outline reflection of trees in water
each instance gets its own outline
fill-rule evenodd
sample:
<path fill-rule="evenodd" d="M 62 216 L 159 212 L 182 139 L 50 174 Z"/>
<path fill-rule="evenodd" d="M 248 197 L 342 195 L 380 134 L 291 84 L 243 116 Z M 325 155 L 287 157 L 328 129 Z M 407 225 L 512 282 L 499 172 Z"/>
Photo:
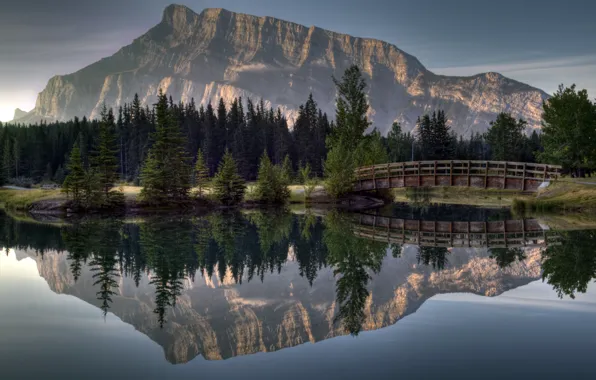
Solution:
<path fill-rule="evenodd" d="M 448 249 L 444 247 L 418 247 L 417 259 L 419 264 L 421 263 L 427 266 L 432 266 L 433 269 L 440 270 L 444 269 L 447 263 L 448 263 L 447 256 L 449 253 Z"/>
<path fill-rule="evenodd" d="M 561 245 L 552 245 L 547 247 L 542 254 L 542 268 L 543 270 L 542 279 L 552 285 L 560 297 L 566 295 L 575 299 L 575 293 L 585 293 L 589 284 L 596 276 L 596 231 L 571 231 L 562 233 L 563 241 Z"/>
<path fill-rule="evenodd" d="M 494 259 L 500 268 L 506 268 L 512 264 L 517 261 L 522 261 L 526 259 L 526 255 L 524 249 L 520 248 L 490 248 L 490 257 Z"/>
<path fill-rule="evenodd" d="M 367 286 L 372 277 L 368 272 L 378 273 L 381 268 L 382 261 L 386 254 L 386 244 L 364 239 L 358 238 L 352 233 L 349 219 L 337 213 L 331 213 L 325 220 L 324 241 L 328 250 L 328 260 L 334 269 L 334 274 L 337 278 L 336 283 L 336 298 L 340 309 L 335 320 L 341 322 L 345 330 L 356 336 L 360 331 L 365 319 L 364 307 L 369 294 Z"/>
<path fill-rule="evenodd" d="M 253 280 L 255 276 L 264 282 L 266 273 L 279 272 L 292 250 L 301 275 L 312 285 L 322 267 L 332 266 L 336 279 L 336 294 L 339 310 L 336 319 L 351 334 L 358 334 L 365 319 L 365 308 L 371 274 L 379 272 L 388 247 L 394 258 L 401 255 L 402 247 L 398 244 L 387 244 L 355 237 L 348 217 L 334 212 L 323 220 L 308 213 L 304 216 L 294 216 L 285 212 L 269 213 L 254 212 L 247 215 L 233 212 L 215 214 L 193 219 L 149 220 L 140 224 L 124 223 L 114 220 L 93 221 L 60 228 L 19 222 L 0 214 L 0 246 L 8 248 L 30 248 L 42 253 L 48 250 L 68 251 L 68 260 L 73 277 L 78 280 L 84 267 L 91 267 L 100 307 L 106 314 L 118 286 L 118 276 L 122 275 L 133 279 L 138 287 L 144 276 L 150 275 L 150 282 L 155 288 L 155 312 L 160 325 L 164 325 L 169 308 L 175 307 L 177 298 L 182 293 L 184 277 L 194 281 L 195 273 L 237 283 Z M 553 286 L 560 296 L 567 295 L 573 297 L 576 292 L 585 292 L 589 283 L 596 275 L 596 231 L 576 231 L 563 234 L 563 244 L 549 246 L 543 253 L 543 279 Z M 448 265 L 448 249 L 441 247 L 421 247 L 416 256 L 419 263 L 440 270 Z M 526 258 L 523 249 L 493 249 L 489 251 L 493 259 L 502 269 Z"/>

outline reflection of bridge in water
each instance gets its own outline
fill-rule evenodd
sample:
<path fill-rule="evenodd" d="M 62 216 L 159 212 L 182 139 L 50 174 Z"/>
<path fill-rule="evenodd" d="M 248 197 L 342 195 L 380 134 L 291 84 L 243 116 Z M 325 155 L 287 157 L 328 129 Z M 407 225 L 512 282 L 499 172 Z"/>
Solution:
<path fill-rule="evenodd" d="M 436 247 L 493 248 L 542 247 L 560 244 L 560 235 L 545 228 L 535 219 L 528 219 L 497 221 L 436 221 L 414 220 L 385 217 L 366 214 L 359 214 L 355 217 L 354 232 L 356 236 L 381 242 Z"/>
<path fill-rule="evenodd" d="M 541 183 L 558 178 L 561 170 L 561 166 L 530 163 L 487 161 L 466 161 L 450 160 L 448 161 L 427 161 L 391 163 L 357 168 L 354 186 L 354 191 L 361 191 L 392 188 L 417 187 L 459 186 L 481 188 L 488 188 L 529 192 L 537 191 Z"/>

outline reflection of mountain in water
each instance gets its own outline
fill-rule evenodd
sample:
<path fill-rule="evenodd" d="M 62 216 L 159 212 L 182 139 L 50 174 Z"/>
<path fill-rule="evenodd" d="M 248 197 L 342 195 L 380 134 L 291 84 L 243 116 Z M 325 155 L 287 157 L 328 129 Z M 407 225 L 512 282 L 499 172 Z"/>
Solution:
<path fill-rule="evenodd" d="M 358 238 L 352 234 L 349 220 L 334 214 L 323 220 L 311 216 L 297 217 L 287 214 L 254 214 L 213 215 L 206 218 L 126 224 L 116 221 L 95 221 L 75 226 L 59 228 L 19 223 L 0 217 L 1 245 L 15 247 L 20 257 L 32 256 L 37 262 L 40 274 L 55 292 L 73 295 L 97 306 L 105 312 L 110 311 L 164 347 L 167 359 L 173 363 L 184 363 L 199 355 L 209 359 L 221 359 L 258 352 L 267 352 L 308 342 L 315 342 L 339 335 L 388 326 L 418 309 L 425 300 L 438 293 L 463 292 L 492 296 L 540 278 L 540 249 L 490 251 L 486 249 L 453 249 L 389 245 Z"/>

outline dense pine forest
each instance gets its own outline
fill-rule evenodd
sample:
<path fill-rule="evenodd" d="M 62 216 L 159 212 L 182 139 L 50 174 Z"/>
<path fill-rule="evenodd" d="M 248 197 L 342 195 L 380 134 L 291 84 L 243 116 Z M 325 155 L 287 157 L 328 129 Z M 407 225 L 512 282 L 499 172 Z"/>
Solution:
<path fill-rule="evenodd" d="M 526 122 L 501 112 L 485 134 L 474 132 L 468 140 L 454 134 L 448 122 L 448 116 L 440 109 L 419 117 L 414 132 L 403 132 L 399 123 L 394 123 L 387 136 L 382 136 L 369 122 L 365 79 L 357 66 L 347 69 L 341 80 L 334 79 L 338 91 L 334 121 L 320 110 L 311 94 L 300 108 L 292 127 L 279 109 L 266 108 L 264 101 L 237 98 L 227 105 L 221 98 L 217 105 L 197 106 L 193 99 L 189 103 L 175 102 L 160 91 L 157 102 L 151 107 L 142 105 L 139 97 L 115 110 L 103 107 L 100 120 L 79 119 L 63 122 L 30 125 L 6 124 L 0 126 L 0 183 L 24 186 L 42 182 L 53 182 L 68 185 L 67 194 L 84 194 L 83 187 L 93 187 L 95 192 L 103 191 L 107 200 L 111 185 L 120 181 L 143 186 L 145 198 L 160 203 L 164 200 L 187 200 L 191 187 L 206 179 L 215 176 L 220 192 L 219 199 L 236 205 L 244 196 L 244 181 L 269 178 L 261 190 L 275 183 L 282 190 L 307 168 L 310 178 L 326 177 L 326 190 L 336 198 L 349 190 L 355 166 L 414 160 L 443 160 L 447 159 L 543 162 L 562 165 L 577 176 L 583 176 L 594 168 L 596 161 L 596 106 L 588 98 L 587 92 L 563 87 L 544 104 L 543 131 L 528 134 Z M 278 198 L 272 194 L 262 194 L 262 200 L 277 202 Z M 231 181 L 237 184 L 230 188 Z"/>
<path fill-rule="evenodd" d="M 197 107 L 193 99 L 188 104 L 174 103 L 169 96 L 168 110 L 176 121 L 183 138 L 182 143 L 189 158 L 194 161 L 199 150 L 203 152 L 210 176 L 214 175 L 226 149 L 230 151 L 237 164 L 240 175 L 246 180 L 256 180 L 260 156 L 265 150 L 273 164 L 282 165 L 286 156 L 290 157 L 294 173 L 301 166 L 309 165 L 314 176 L 322 177 L 327 151 L 326 141 L 333 125 L 326 114 L 321 111 L 312 96 L 299 109 L 298 117 L 292 129 L 280 110 L 266 109 L 262 100 L 255 105 L 251 99 L 236 99 L 228 106 L 221 100 L 215 109 L 211 104 Z M 97 154 L 101 120 L 91 120 L 85 117 L 63 122 L 24 125 L 7 123 L 0 126 L 0 139 L 3 183 L 26 184 L 45 182 L 63 183 L 66 174 L 68 157 L 75 143 L 79 140 L 83 165 L 88 166 L 92 157 Z M 387 136 L 377 136 L 384 149 L 380 162 L 387 160 L 394 162 L 415 160 L 458 159 L 480 160 L 501 159 L 530 162 L 535 162 L 534 152 L 541 150 L 540 137 L 535 131 L 528 137 L 521 131 L 513 143 L 515 154 L 501 153 L 498 139 L 491 145 L 486 135 L 474 132 L 469 140 L 450 132 L 444 111 L 423 116 L 418 121 L 418 133 L 403 132 L 399 124 L 395 122 Z M 108 118 L 116 137 L 112 149 L 117 151 L 119 180 L 139 184 L 141 171 L 149 150 L 153 143 L 151 136 L 156 129 L 156 107 L 142 107 L 137 94 L 132 103 L 124 105 L 117 110 L 108 109 Z"/>

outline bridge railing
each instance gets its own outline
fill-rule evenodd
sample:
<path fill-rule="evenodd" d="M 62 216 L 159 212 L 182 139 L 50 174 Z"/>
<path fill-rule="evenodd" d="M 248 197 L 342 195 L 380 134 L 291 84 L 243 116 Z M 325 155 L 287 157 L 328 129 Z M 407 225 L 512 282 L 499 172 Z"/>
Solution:
<path fill-rule="evenodd" d="M 356 181 L 375 181 L 381 179 L 401 178 L 406 183 L 413 183 L 407 178 L 418 177 L 418 186 L 428 179 L 435 179 L 434 186 L 440 183 L 454 186 L 453 178 L 458 178 L 457 182 L 461 185 L 460 178 L 467 177 L 467 185 L 470 186 L 470 177 L 479 178 L 484 178 L 484 184 L 492 183 L 491 178 L 497 177 L 503 179 L 501 183 L 506 184 L 508 179 L 519 180 L 523 185 L 527 180 L 544 181 L 559 178 L 561 171 L 561 166 L 543 164 L 500 161 L 445 160 L 436 161 L 422 161 L 391 163 L 356 168 Z M 441 181 L 437 182 L 437 177 L 441 177 Z"/>

